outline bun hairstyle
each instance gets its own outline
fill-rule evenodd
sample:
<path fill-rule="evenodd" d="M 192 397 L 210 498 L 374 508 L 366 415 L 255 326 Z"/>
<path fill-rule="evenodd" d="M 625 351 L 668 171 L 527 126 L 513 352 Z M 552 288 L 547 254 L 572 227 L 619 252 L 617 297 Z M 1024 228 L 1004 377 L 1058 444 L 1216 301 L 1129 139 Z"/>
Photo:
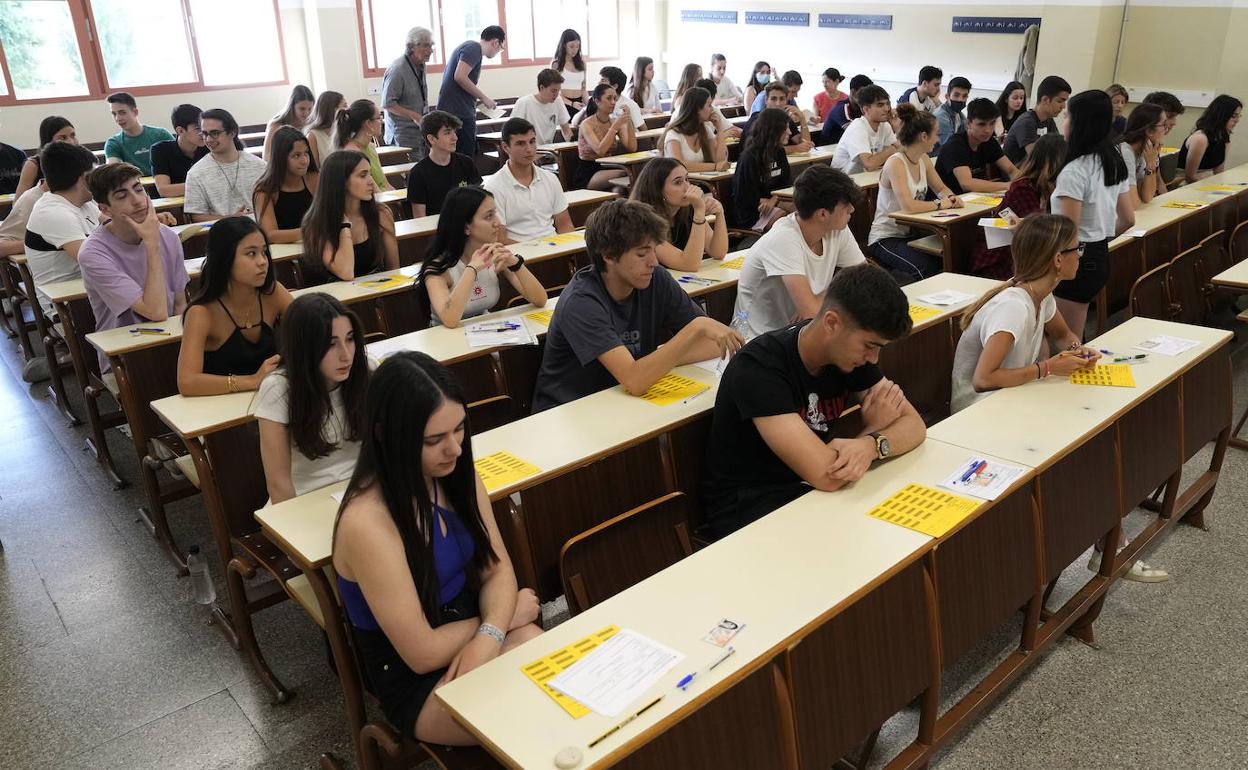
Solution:
<path fill-rule="evenodd" d="M 919 140 L 920 135 L 926 133 L 930 134 L 937 130 L 937 122 L 934 116 L 927 111 L 919 109 L 906 101 L 895 108 L 896 113 L 901 123 L 901 127 L 898 133 L 898 141 L 904 146 L 912 145 Z"/>

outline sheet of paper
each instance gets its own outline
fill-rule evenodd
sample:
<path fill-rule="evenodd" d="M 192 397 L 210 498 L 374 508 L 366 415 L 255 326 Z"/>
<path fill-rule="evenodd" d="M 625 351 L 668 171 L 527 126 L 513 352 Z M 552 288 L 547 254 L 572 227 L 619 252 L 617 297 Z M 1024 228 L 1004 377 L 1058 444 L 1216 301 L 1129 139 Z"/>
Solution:
<path fill-rule="evenodd" d="M 1163 335 L 1145 340 L 1134 347 L 1143 351 L 1169 356 L 1177 356 L 1199 345 L 1198 341 Z"/>
<path fill-rule="evenodd" d="M 726 269 L 737 270 L 742 270 L 745 259 L 745 256 L 743 255 L 732 259 L 724 261 L 721 266 Z"/>
<path fill-rule="evenodd" d="M 644 393 L 639 398 L 659 406 L 664 406 L 679 402 L 684 402 L 703 393 L 708 390 L 710 386 L 697 380 L 669 373 L 661 378 Z"/>
<path fill-rule="evenodd" d="M 1003 200 L 1003 196 L 996 196 L 976 193 L 963 194 L 962 199 L 964 203 L 989 206 L 995 206 L 1000 204 Z"/>
<path fill-rule="evenodd" d="M 380 278 L 357 281 L 355 285 L 365 288 L 376 291 L 398 288 L 405 285 L 415 282 L 415 276 L 397 275 L 393 275 Z"/>
<path fill-rule="evenodd" d="M 1078 385 L 1091 385 L 1125 387 L 1135 387 L 1136 385 L 1131 367 L 1126 364 L 1099 364 L 1095 366 L 1077 371 L 1070 376 L 1070 383 Z"/>
<path fill-rule="evenodd" d="M 579 243 L 584 242 L 584 233 L 580 231 L 565 233 L 541 238 L 541 241 L 549 245 L 557 245 Z"/>
<path fill-rule="evenodd" d="M 530 320 L 544 327 L 548 327 L 553 316 L 554 309 L 543 309 L 525 314 L 525 318 Z"/>
<path fill-rule="evenodd" d="M 331 493 L 331 497 L 336 503 L 341 503 L 345 495 L 345 489 L 339 492 Z"/>
<path fill-rule="evenodd" d="M 917 297 L 917 301 L 930 305 L 941 307 L 949 306 L 966 302 L 972 300 L 976 297 L 971 294 L 951 289 Z"/>
<path fill-rule="evenodd" d="M 911 303 L 909 306 L 909 314 L 913 323 L 918 323 L 933 317 L 940 315 L 943 311 L 937 308 L 928 307 Z"/>
<path fill-rule="evenodd" d="M 1198 191 L 1220 192 L 1237 192 L 1244 189 L 1242 186 L 1226 184 L 1212 184 L 1195 187 Z"/>
<path fill-rule="evenodd" d="M 622 629 L 547 682 L 551 688 L 569 697 L 599 714 L 610 717 L 618 716 L 632 703 L 641 697 L 680 661 L 684 659 L 685 655 L 629 629 Z"/>
<path fill-rule="evenodd" d="M 1202 208 L 1208 204 L 1198 201 L 1173 201 L 1162 204 L 1166 208 L 1183 209 L 1197 209 Z"/>
<path fill-rule="evenodd" d="M 979 501 L 917 484 L 909 484 L 870 511 L 866 515 L 934 537 L 940 537 L 944 535 L 981 505 Z"/>
<path fill-rule="evenodd" d="M 995 500 L 1027 471 L 1022 467 L 991 461 L 984 458 L 972 457 L 942 482 L 940 486 L 962 494 L 969 495 L 986 500 Z"/>
<path fill-rule="evenodd" d="M 722 376 L 724 370 L 728 363 L 728 359 L 718 358 L 714 358 L 703 361 L 695 362 L 691 364 L 714 374 L 717 379 Z"/>
<path fill-rule="evenodd" d="M 490 455 L 476 459 L 474 465 L 487 491 L 491 492 L 540 473 L 541 469 L 505 451 L 501 451 Z"/>
<path fill-rule="evenodd" d="M 473 347 L 490 347 L 516 345 L 529 345 L 538 343 L 520 318 L 508 321 L 495 321 L 475 323 L 465 326 L 465 333 L 468 344 Z"/>
<path fill-rule="evenodd" d="M 521 672 L 537 685 L 575 720 L 591 712 L 587 707 L 551 688 L 548 683 L 554 677 L 618 632 L 619 628 L 613 625 L 602 629 L 566 647 L 522 667 Z"/>
<path fill-rule="evenodd" d="M 1009 229 L 1009 222 L 1003 218 L 997 217 L 986 217 L 979 220 L 980 226 L 985 228 L 1004 229 Z"/>
<path fill-rule="evenodd" d="M 1126 231 L 1123 235 L 1131 237 L 1139 238 L 1147 236 L 1147 230 L 1138 228 Z"/>

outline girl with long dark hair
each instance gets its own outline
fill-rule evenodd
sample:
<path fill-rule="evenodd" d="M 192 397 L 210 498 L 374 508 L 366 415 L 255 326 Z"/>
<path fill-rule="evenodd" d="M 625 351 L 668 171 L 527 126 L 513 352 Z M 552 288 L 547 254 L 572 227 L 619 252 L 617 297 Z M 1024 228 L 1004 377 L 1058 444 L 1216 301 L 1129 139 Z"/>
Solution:
<path fill-rule="evenodd" d="M 704 256 L 722 260 L 727 253 L 728 245 L 727 223 L 723 208 L 717 200 L 689 181 L 687 168 L 678 160 L 671 158 L 657 158 L 647 163 L 639 175 L 631 193 L 631 199 L 648 205 L 670 225 L 668 239 L 658 244 L 656 251 L 660 263 L 666 267 L 696 273 Z"/>
<path fill-rule="evenodd" d="M 1051 133 L 1041 137 L 1033 144 L 1031 153 L 1025 157 L 1003 198 L 1001 208 L 1008 208 L 1020 219 L 1034 213 L 1047 213 L 1058 173 L 1065 163 L 1066 141 L 1061 134 Z M 988 249 L 984 228 L 977 228 L 976 243 L 972 248 L 970 263 L 972 275 L 1007 281 L 1014 273 L 1010 245 Z"/>
<path fill-rule="evenodd" d="M 703 70 L 701 66 L 695 63 L 690 63 L 685 65 L 682 71 L 681 76 L 672 95 L 671 104 L 671 109 L 673 113 L 678 111 L 681 99 L 687 91 L 695 86 L 698 80 L 702 79 L 703 75 Z"/>
<path fill-rule="evenodd" d="M 308 274 L 306 280 L 349 280 L 383 270 L 398 269 L 399 261 L 393 216 L 387 206 L 377 204 L 374 198 L 375 186 L 369 170 L 369 160 L 356 150 L 338 150 L 328 155 L 322 164 L 316 194 L 303 222 L 302 239 L 304 243 L 303 262 Z"/>
<path fill-rule="evenodd" d="M 1054 292 L 1060 312 L 1078 339 L 1083 338 L 1089 304 L 1107 282 L 1109 272 L 1108 247 L 1111 239 L 1134 226 L 1134 197 L 1131 192 L 1131 174 L 1112 129 L 1112 106 L 1108 94 L 1099 90 L 1089 90 L 1071 97 L 1066 106 L 1068 113 L 1066 128 L 1068 145 L 1065 163 L 1058 175 L 1050 206 L 1051 213 L 1062 214 L 1078 224 L 1080 242 L 1084 249 L 1077 276 L 1059 284 Z"/>
<path fill-rule="evenodd" d="M 736 226 L 764 231 L 792 209 L 790 204 L 780 201 L 774 191 L 791 185 L 791 175 L 785 147 L 789 134 L 789 116 L 779 108 L 766 108 L 757 117 L 748 135 L 733 175 L 733 200 Z"/>
<path fill-rule="evenodd" d="M 643 114 L 656 114 L 661 112 L 658 90 L 652 85 L 655 72 L 653 59 L 642 55 L 636 59 L 628 94 L 634 103 L 639 106 Z"/>
<path fill-rule="evenodd" d="M 1222 94 L 1215 97 L 1198 120 L 1194 131 L 1188 136 L 1179 152 L 1178 166 L 1183 169 L 1185 179 L 1189 184 L 1224 170 L 1227 147 L 1233 132 L 1242 115 L 1242 102 L 1233 96 Z"/>
<path fill-rule="evenodd" d="M 443 203 L 436 233 L 421 268 L 419 279 L 429 298 L 432 324 L 455 328 L 465 319 L 494 310 L 500 299 L 500 276 L 504 277 L 519 294 L 535 307 L 544 307 L 547 298 L 545 290 L 524 264 L 523 258 L 511 252 L 502 242 L 506 235 L 505 227 L 497 215 L 493 195 L 479 187 L 470 186 L 451 189 Z"/>
<path fill-rule="evenodd" d="M 253 190 L 253 207 L 269 243 L 293 243 L 300 240 L 303 217 L 311 206 L 319 175 L 316 162 L 312 159 L 308 138 L 291 126 L 283 126 L 274 133 L 269 151 L 265 153 L 266 169 Z"/>
<path fill-rule="evenodd" d="M 381 112 L 375 103 L 367 99 L 358 99 L 345 110 L 338 112 L 335 118 L 333 139 L 335 149 L 351 149 L 363 154 L 368 161 L 371 175 L 377 190 L 385 191 L 394 189 L 388 182 L 382 169 L 374 144 L 381 136 L 383 124 Z"/>
<path fill-rule="evenodd" d="M 1025 86 L 1017 81 L 1012 81 L 1006 85 L 996 101 L 996 105 L 1000 113 L 994 134 L 1003 145 L 1005 138 L 1016 119 L 1027 112 L 1027 94 Z"/>
<path fill-rule="evenodd" d="M 1161 147 L 1165 134 L 1165 114 L 1160 106 L 1153 104 L 1141 104 L 1133 109 L 1126 121 L 1122 144 L 1124 158 L 1129 149 L 1134 164 L 1129 163 L 1129 171 L 1132 175 L 1139 203 L 1149 203 L 1155 195 L 1164 190 L 1160 187 L 1159 160 Z"/>
<path fill-rule="evenodd" d="M 270 502 L 274 504 L 351 477 L 358 456 L 369 370 L 365 352 L 363 327 L 358 317 L 330 295 L 318 292 L 302 295 L 291 302 L 283 318 L 280 347 L 282 365 L 262 381 L 257 394 L 255 415 L 259 424 L 261 455 Z"/>
<path fill-rule="evenodd" d="M 39 127 L 39 149 L 54 141 L 78 144 L 75 128 L 69 120 L 60 116 L 48 116 L 41 121 Z M 24 192 L 43 180 L 43 174 L 39 161 L 38 152 L 25 161 L 22 165 L 18 184 L 12 200 L 16 201 Z"/>
<path fill-rule="evenodd" d="M 185 396 L 215 395 L 257 389 L 264 378 L 278 366 L 280 358 L 277 354 L 274 327 L 293 299 L 290 293 L 275 279 L 267 241 L 259 225 L 251 217 L 233 216 L 218 220 L 212 224 L 201 274 L 199 292 L 191 299 L 183 318 L 183 330 L 178 362 L 177 379 L 179 392 Z"/>
<path fill-rule="evenodd" d="M 679 108 L 662 137 L 663 152 L 666 157 L 678 159 L 684 163 L 688 170 L 696 172 L 726 170 L 729 166 L 726 136 L 715 132 L 709 128 L 714 109 L 709 92 L 695 85 L 685 92 Z"/>
<path fill-rule="evenodd" d="M 754 112 L 752 106 L 758 94 L 763 92 L 772 80 L 771 68 L 768 62 L 759 60 L 754 66 L 748 83 L 745 89 L 743 103 L 746 109 L 747 116 Z"/>
<path fill-rule="evenodd" d="M 570 116 L 575 114 L 583 107 L 586 94 L 586 78 L 587 69 L 583 58 L 582 43 L 579 33 L 572 29 L 565 29 L 561 34 L 554 59 L 551 64 L 551 68 L 560 73 L 564 79 L 560 93 L 561 98 Z"/>
<path fill-rule="evenodd" d="M 606 168 L 597 163 L 598 158 L 625 152 L 634 152 L 637 148 L 636 136 L 631 119 L 626 110 L 612 120 L 618 95 L 614 87 L 606 83 L 601 83 L 593 90 L 586 108 L 586 118 L 580 123 L 578 138 L 578 163 L 573 189 L 609 190 L 609 179 L 628 175 L 627 170 L 620 168 Z"/>
<path fill-rule="evenodd" d="M 341 92 L 331 91 L 324 91 L 317 98 L 312 115 L 304 129 L 315 162 L 320 165 L 326 156 L 335 149 L 333 142 L 333 129 L 338 112 L 348 109 L 348 104 Z"/>
<path fill-rule="evenodd" d="M 311 89 L 303 85 L 296 85 L 292 90 L 288 103 L 283 110 L 272 118 L 266 127 L 263 151 L 263 157 L 267 159 L 271 149 L 273 137 L 277 130 L 283 127 L 290 127 L 302 132 L 312 116 L 316 98 Z"/>
<path fill-rule="evenodd" d="M 337 584 L 366 682 L 389 722 L 406 735 L 445 746 L 477 743 L 430 694 L 441 686 L 541 633 L 537 597 L 530 589 L 518 590 L 515 573 L 498 529 L 487 492 L 475 470 L 463 390 L 453 375 L 429 355 L 402 351 L 386 359 L 370 378 L 358 461 L 340 507 L 334 533 L 333 558 Z"/>

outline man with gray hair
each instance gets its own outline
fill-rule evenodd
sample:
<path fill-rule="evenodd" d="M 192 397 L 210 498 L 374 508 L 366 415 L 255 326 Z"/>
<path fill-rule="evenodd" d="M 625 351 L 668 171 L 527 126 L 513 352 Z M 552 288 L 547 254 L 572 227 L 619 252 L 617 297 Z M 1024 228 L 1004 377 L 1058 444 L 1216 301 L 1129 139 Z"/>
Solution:
<path fill-rule="evenodd" d="M 407 33 L 405 53 L 389 65 L 383 77 L 381 106 L 384 111 L 384 139 L 387 144 L 408 147 L 412 150 L 412 161 L 419 162 L 428 152 L 420 128 L 422 116 L 430 110 L 426 79 L 426 64 L 432 56 L 434 45 L 432 31 L 422 27 L 414 27 Z"/>

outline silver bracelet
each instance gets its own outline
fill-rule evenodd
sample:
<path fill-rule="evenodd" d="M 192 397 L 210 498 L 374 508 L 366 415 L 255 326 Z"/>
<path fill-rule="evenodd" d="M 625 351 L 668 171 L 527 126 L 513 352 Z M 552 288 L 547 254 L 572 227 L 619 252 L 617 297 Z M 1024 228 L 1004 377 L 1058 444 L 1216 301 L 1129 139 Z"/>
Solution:
<path fill-rule="evenodd" d="M 490 637 L 500 644 L 504 643 L 505 639 L 505 632 L 493 625 L 488 623 L 482 623 L 479 627 L 476 633 L 479 635 L 485 635 Z"/>

